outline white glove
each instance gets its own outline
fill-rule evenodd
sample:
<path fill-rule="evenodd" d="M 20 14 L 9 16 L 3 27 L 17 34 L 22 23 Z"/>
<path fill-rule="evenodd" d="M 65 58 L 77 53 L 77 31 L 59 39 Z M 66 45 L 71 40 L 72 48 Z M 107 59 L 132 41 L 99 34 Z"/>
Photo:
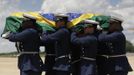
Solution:
<path fill-rule="evenodd" d="M 101 30 L 103 29 L 99 26 L 101 25 L 97 25 L 97 29 L 100 30 Z"/>
<path fill-rule="evenodd" d="M 8 39 L 11 32 L 9 31 L 4 34 L 2 34 L 2 38 Z"/>

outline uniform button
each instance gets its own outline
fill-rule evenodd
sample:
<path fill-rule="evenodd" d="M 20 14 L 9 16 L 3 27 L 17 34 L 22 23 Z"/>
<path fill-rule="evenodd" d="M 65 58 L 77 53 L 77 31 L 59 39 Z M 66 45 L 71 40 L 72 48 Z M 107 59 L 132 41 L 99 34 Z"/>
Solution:
<path fill-rule="evenodd" d="M 22 43 L 21 46 L 22 47 L 23 47 Z"/>
<path fill-rule="evenodd" d="M 84 52 L 83 53 L 84 55 Z"/>
<path fill-rule="evenodd" d="M 109 56 L 106 56 L 107 59 L 109 59 Z"/>
<path fill-rule="evenodd" d="M 84 56 L 83 54 L 82 56 Z"/>
<path fill-rule="evenodd" d="M 82 49 L 84 49 L 83 47 Z"/>

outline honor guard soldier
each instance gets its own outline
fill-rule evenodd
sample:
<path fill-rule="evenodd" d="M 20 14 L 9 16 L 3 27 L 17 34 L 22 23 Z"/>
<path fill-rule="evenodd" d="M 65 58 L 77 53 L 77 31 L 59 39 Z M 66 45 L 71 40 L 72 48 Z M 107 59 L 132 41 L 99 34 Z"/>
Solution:
<path fill-rule="evenodd" d="M 50 43 L 43 42 L 41 39 L 41 46 L 45 46 L 45 60 L 43 70 L 45 71 L 45 75 L 55 75 L 55 70 L 53 70 L 53 67 L 55 63 L 55 42 L 48 42 Z M 53 31 L 47 31 L 46 30 L 47 34 L 51 34 L 55 32 Z"/>
<path fill-rule="evenodd" d="M 80 68 L 80 74 L 78 75 L 97 75 L 96 66 L 96 62 L 97 46 L 97 39 L 95 35 L 94 34 L 95 28 L 98 24 L 98 22 L 91 20 L 86 20 L 82 21 L 84 27 L 84 31 L 83 35 L 79 36 L 80 35 L 75 32 L 74 31 L 71 35 L 71 40 L 72 44 L 79 45 L 77 46 L 81 47 L 81 53 L 82 51 L 80 58 L 81 59 L 80 62 L 80 66 L 79 64 Z"/>
<path fill-rule="evenodd" d="M 71 63 L 72 75 L 80 75 L 80 62 L 81 58 L 80 60 L 81 51 L 81 47 L 79 45 L 71 43 Z M 79 23 L 74 27 L 72 29 L 72 33 L 75 32 L 76 34 L 80 34 L 78 35 L 77 36 L 81 37 L 79 36 L 83 36 L 84 30 L 84 25 L 80 23 Z"/>
<path fill-rule="evenodd" d="M 24 14 L 23 16 L 24 18 L 24 22 L 23 20 L 20 30 L 19 28 L 19 32 L 11 32 L 7 35 L 6 36 L 7 39 L 9 39 L 9 41 L 14 42 L 16 42 L 16 46 L 19 53 L 18 62 L 18 67 L 20 70 L 20 75 L 41 75 L 42 71 L 42 65 L 43 63 L 39 55 L 39 51 L 40 37 L 39 35 L 40 31 L 37 27 L 36 24 L 36 18 L 28 14 Z"/>
<path fill-rule="evenodd" d="M 56 57 L 55 60 L 55 64 L 53 68 L 56 72 L 55 75 L 70 75 L 70 60 L 69 56 L 70 58 L 69 52 L 70 54 L 70 33 L 68 29 L 67 28 L 68 16 L 65 14 L 55 14 L 55 22 L 57 30 L 57 31 L 51 34 L 47 34 L 46 30 L 45 32 L 44 30 L 42 37 L 42 41 L 47 43 L 52 42 L 56 43 L 55 44 L 55 53 Z"/>
<path fill-rule="evenodd" d="M 121 18 L 115 17 L 112 16 L 110 19 L 109 24 L 109 26 L 104 26 L 109 28 L 106 29 L 108 30 L 103 30 L 101 34 L 100 34 L 98 38 L 99 42 L 99 50 L 97 60 L 98 72 L 99 74 L 97 75 L 127 75 L 129 71 L 132 71 L 132 68 L 131 68 L 127 58 L 126 55 L 126 40 L 125 36 L 122 32 L 123 29 L 121 25 L 123 21 L 124 20 L 119 19 Z"/>

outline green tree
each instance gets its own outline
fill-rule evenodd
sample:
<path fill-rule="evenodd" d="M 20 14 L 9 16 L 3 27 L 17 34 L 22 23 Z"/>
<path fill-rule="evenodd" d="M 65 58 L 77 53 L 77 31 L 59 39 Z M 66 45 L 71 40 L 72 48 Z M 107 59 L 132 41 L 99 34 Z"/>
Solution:
<path fill-rule="evenodd" d="M 126 41 L 126 51 L 129 52 L 134 52 L 134 46 L 133 45 L 130 41 Z"/>

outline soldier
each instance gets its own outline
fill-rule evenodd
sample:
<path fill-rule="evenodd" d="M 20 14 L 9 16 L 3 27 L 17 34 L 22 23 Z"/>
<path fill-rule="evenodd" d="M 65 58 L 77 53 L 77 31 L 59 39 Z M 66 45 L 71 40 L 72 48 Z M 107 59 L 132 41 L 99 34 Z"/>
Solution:
<path fill-rule="evenodd" d="M 99 75 L 127 75 L 128 73 L 128 71 L 132 71 L 132 68 L 131 68 L 127 58 L 126 56 L 126 52 L 125 48 L 126 44 L 126 40 L 125 36 L 122 32 L 123 29 L 121 25 L 123 21 L 123 20 L 120 19 L 116 17 L 111 17 L 110 20 L 109 26 L 106 27 L 109 27 L 102 31 L 103 32 L 99 35 L 98 39 L 100 44 L 99 45 L 99 50 L 97 59 L 98 71 Z"/>
<path fill-rule="evenodd" d="M 42 37 L 42 41 L 46 43 L 53 42 L 55 43 L 55 54 L 56 52 L 55 64 L 53 68 L 56 72 L 56 74 L 54 75 L 68 75 L 70 74 L 69 69 L 70 71 L 70 60 L 69 56 L 70 50 L 70 33 L 68 29 L 67 28 L 68 16 L 64 14 L 56 14 L 55 17 L 55 19 L 57 31 L 51 34 L 47 34 L 46 31 L 44 31 Z"/>
<path fill-rule="evenodd" d="M 80 58 L 81 58 L 80 63 L 80 75 L 97 75 L 96 66 L 96 62 L 97 46 L 97 39 L 94 34 L 95 28 L 97 24 L 98 26 L 98 22 L 91 20 L 84 20 L 83 22 L 84 28 L 84 32 L 82 36 L 78 36 L 80 35 L 75 32 L 74 31 L 71 35 L 71 42 L 74 44 L 79 46 L 80 48 L 81 46 L 81 53 L 82 51 Z"/>
<path fill-rule="evenodd" d="M 79 45 L 73 44 L 71 42 L 71 63 L 72 71 L 72 75 L 80 75 L 80 65 L 79 67 L 80 63 L 81 58 L 80 60 L 81 51 L 81 47 Z M 72 32 L 76 32 L 76 34 L 80 34 L 77 36 L 81 37 L 79 36 L 83 36 L 84 30 L 83 24 L 80 23 L 78 24 L 74 27 L 72 28 Z"/>
<path fill-rule="evenodd" d="M 46 43 L 42 41 L 42 46 L 45 46 L 45 60 L 44 67 L 45 75 L 55 75 L 55 70 L 54 72 L 53 67 L 55 63 L 55 48 L 54 44 L 56 43 L 52 42 Z M 51 34 L 55 32 L 52 31 L 47 31 L 47 34 Z"/>
<path fill-rule="evenodd" d="M 43 63 L 39 55 L 39 49 L 40 45 L 39 47 L 40 39 L 39 34 L 40 30 L 37 29 L 36 22 L 36 18 L 28 14 L 24 14 L 23 17 L 24 15 L 24 21 L 23 21 L 20 29 L 19 32 L 12 32 L 5 37 L 8 39 L 10 40 L 8 41 L 15 42 L 16 42 L 16 46 L 19 53 L 18 62 L 18 67 L 20 70 L 20 75 L 41 75 L 42 71 L 42 65 Z"/>

